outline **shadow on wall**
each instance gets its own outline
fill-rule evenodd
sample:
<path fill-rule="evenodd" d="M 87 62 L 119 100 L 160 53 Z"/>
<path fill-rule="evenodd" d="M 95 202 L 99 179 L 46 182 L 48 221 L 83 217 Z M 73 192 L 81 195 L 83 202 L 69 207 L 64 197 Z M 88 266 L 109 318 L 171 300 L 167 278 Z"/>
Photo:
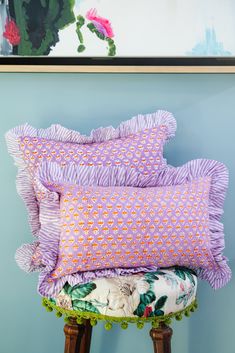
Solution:
<path fill-rule="evenodd" d="M 233 277 L 227 286 L 215 292 L 209 287 L 209 285 L 201 281 L 199 283 L 198 291 L 199 307 L 197 313 L 190 318 L 189 323 L 190 327 L 188 340 L 189 346 L 188 351 L 189 353 L 208 352 L 224 352 L 225 347 L 226 345 L 226 353 L 235 353 L 235 346 L 233 338 L 234 334 L 234 325 L 231 325 L 231 321 L 233 320 L 235 311 L 234 291 L 235 285 L 235 281 Z M 233 273 L 235 270 L 235 259 L 229 263 Z"/>

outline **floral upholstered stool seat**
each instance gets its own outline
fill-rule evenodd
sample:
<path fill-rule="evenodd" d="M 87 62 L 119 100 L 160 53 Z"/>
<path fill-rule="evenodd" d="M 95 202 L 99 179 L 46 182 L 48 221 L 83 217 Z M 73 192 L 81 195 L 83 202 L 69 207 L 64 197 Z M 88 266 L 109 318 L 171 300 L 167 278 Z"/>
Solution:
<path fill-rule="evenodd" d="M 196 309 L 197 305 L 196 300 L 197 278 L 193 271 L 183 268 L 175 267 L 152 272 L 135 274 L 127 276 L 122 276 L 111 278 L 100 278 L 86 284 L 71 286 L 67 283 L 56 297 L 48 299 L 44 298 L 43 303 L 48 311 L 55 310 L 58 317 L 64 315 L 66 323 L 65 328 L 66 339 L 65 348 L 65 353 L 89 353 L 92 326 L 96 325 L 98 320 L 104 321 L 104 325 L 107 330 L 111 329 L 114 323 L 120 324 L 123 329 L 127 328 L 129 323 L 134 323 L 139 329 L 143 327 L 146 322 L 150 322 L 152 326 L 150 333 L 153 340 L 155 353 L 170 353 L 170 341 L 172 333 L 172 329 L 168 326 L 171 322 L 171 319 L 181 320 L 183 315 L 188 316 Z"/>

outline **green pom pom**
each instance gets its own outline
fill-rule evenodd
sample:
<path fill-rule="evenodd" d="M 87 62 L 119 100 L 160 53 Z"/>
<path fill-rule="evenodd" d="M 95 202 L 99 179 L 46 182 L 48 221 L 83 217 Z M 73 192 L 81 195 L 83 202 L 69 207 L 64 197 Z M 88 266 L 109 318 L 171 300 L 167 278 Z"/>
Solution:
<path fill-rule="evenodd" d="M 196 301 L 194 304 L 194 308 L 197 309 L 198 307 L 198 305 Z"/>
<path fill-rule="evenodd" d="M 52 312 L 53 310 L 53 308 L 49 306 L 47 306 L 46 309 L 47 312 Z"/>
<path fill-rule="evenodd" d="M 125 330 L 126 329 L 128 328 L 128 323 L 126 322 L 122 322 L 121 324 L 121 328 Z"/>
<path fill-rule="evenodd" d="M 91 321 L 90 322 L 91 326 L 96 326 L 97 324 L 97 319 L 93 318 L 89 320 Z"/>
<path fill-rule="evenodd" d="M 171 318 L 168 318 L 164 321 L 166 325 L 170 325 L 172 322 Z"/>
<path fill-rule="evenodd" d="M 62 318 L 62 313 L 58 311 L 56 313 L 56 317 L 60 318 L 61 316 Z"/>
<path fill-rule="evenodd" d="M 47 301 L 45 300 L 47 299 L 43 299 L 42 301 L 42 305 L 45 307 L 49 306 L 48 305 Z"/>
<path fill-rule="evenodd" d="M 195 312 L 195 307 L 191 307 L 190 310 L 191 312 Z"/>
<path fill-rule="evenodd" d="M 187 312 L 186 310 L 184 314 L 186 317 L 190 317 L 190 313 L 188 309 Z"/>
<path fill-rule="evenodd" d="M 84 319 L 81 317 L 77 317 L 76 322 L 78 323 L 76 324 L 82 325 L 84 323 Z"/>
<path fill-rule="evenodd" d="M 105 327 L 106 330 L 111 330 L 112 328 L 112 324 L 110 322 L 106 322 Z"/>
<path fill-rule="evenodd" d="M 69 322 L 70 324 L 70 321 L 69 317 L 65 317 L 64 320 L 64 322 L 68 324 Z"/>
<path fill-rule="evenodd" d="M 138 322 L 137 323 L 137 327 L 138 329 L 142 329 L 144 326 L 144 322 L 140 321 Z"/>
<path fill-rule="evenodd" d="M 155 321 L 152 321 L 152 327 L 156 329 L 157 328 L 159 327 L 159 322 Z"/>
<path fill-rule="evenodd" d="M 182 314 L 177 314 L 176 316 L 176 320 L 179 321 L 183 320 L 182 319 Z"/>

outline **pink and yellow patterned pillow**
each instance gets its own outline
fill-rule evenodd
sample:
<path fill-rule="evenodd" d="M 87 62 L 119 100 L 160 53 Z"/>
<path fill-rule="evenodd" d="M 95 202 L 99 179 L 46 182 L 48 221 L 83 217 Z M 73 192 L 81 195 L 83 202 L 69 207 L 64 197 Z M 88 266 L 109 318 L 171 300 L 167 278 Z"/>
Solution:
<path fill-rule="evenodd" d="M 166 167 L 166 162 L 163 156 L 163 149 L 165 142 L 174 136 L 176 128 L 176 122 L 171 113 L 160 110 L 153 114 L 139 115 L 127 121 L 122 123 L 115 129 L 112 127 L 101 128 L 92 131 L 90 136 L 81 135 L 79 132 L 67 129 L 59 125 L 53 125 L 47 129 L 36 129 L 27 124 L 13 129 L 6 134 L 6 138 L 9 152 L 13 157 L 19 169 L 17 179 L 17 189 L 24 201 L 29 213 L 29 220 L 31 227 L 32 233 L 37 236 L 40 228 L 38 205 L 34 189 L 33 180 L 37 169 L 41 162 L 49 161 L 58 163 L 63 166 L 72 163 L 82 166 L 125 166 L 137 170 L 143 174 L 154 174 Z"/>
<path fill-rule="evenodd" d="M 169 167 L 154 176 L 143 176 L 135 171 L 123 168 L 79 167 L 72 165 L 62 168 L 57 163 L 50 163 L 41 166 L 39 177 L 36 182 L 40 204 L 40 220 L 42 225 L 39 235 L 39 248 L 41 255 L 41 263 L 43 267 L 39 280 L 39 293 L 44 296 L 52 296 L 59 292 L 66 281 L 73 285 L 86 282 L 96 277 L 107 277 L 130 271 L 144 271 L 155 270 L 160 267 L 168 267 L 176 265 L 188 267 L 196 271 L 200 278 L 206 279 L 216 289 L 226 284 L 230 278 L 231 272 L 222 253 L 224 246 L 223 226 L 220 220 L 228 179 L 227 168 L 219 162 L 201 159 L 192 161 L 178 168 Z M 19 264 L 21 260 L 21 250 L 19 250 L 17 257 Z"/>

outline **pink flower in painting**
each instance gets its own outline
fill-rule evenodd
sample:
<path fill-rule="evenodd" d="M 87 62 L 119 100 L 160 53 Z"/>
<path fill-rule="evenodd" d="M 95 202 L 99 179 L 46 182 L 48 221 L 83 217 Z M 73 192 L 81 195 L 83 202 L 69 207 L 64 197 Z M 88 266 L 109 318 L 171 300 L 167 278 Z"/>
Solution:
<path fill-rule="evenodd" d="M 21 39 L 20 37 L 20 33 L 19 29 L 16 24 L 14 20 L 9 20 L 8 22 L 7 20 L 5 27 L 5 31 L 3 34 L 4 37 L 8 40 L 11 45 L 15 46 L 19 44 Z"/>
<path fill-rule="evenodd" d="M 87 12 L 86 17 L 86 18 L 92 22 L 98 31 L 104 35 L 105 37 L 109 37 L 110 38 L 114 37 L 114 34 L 112 29 L 111 24 L 109 20 L 101 17 L 97 15 L 97 10 L 95 9 L 91 9 Z"/>

